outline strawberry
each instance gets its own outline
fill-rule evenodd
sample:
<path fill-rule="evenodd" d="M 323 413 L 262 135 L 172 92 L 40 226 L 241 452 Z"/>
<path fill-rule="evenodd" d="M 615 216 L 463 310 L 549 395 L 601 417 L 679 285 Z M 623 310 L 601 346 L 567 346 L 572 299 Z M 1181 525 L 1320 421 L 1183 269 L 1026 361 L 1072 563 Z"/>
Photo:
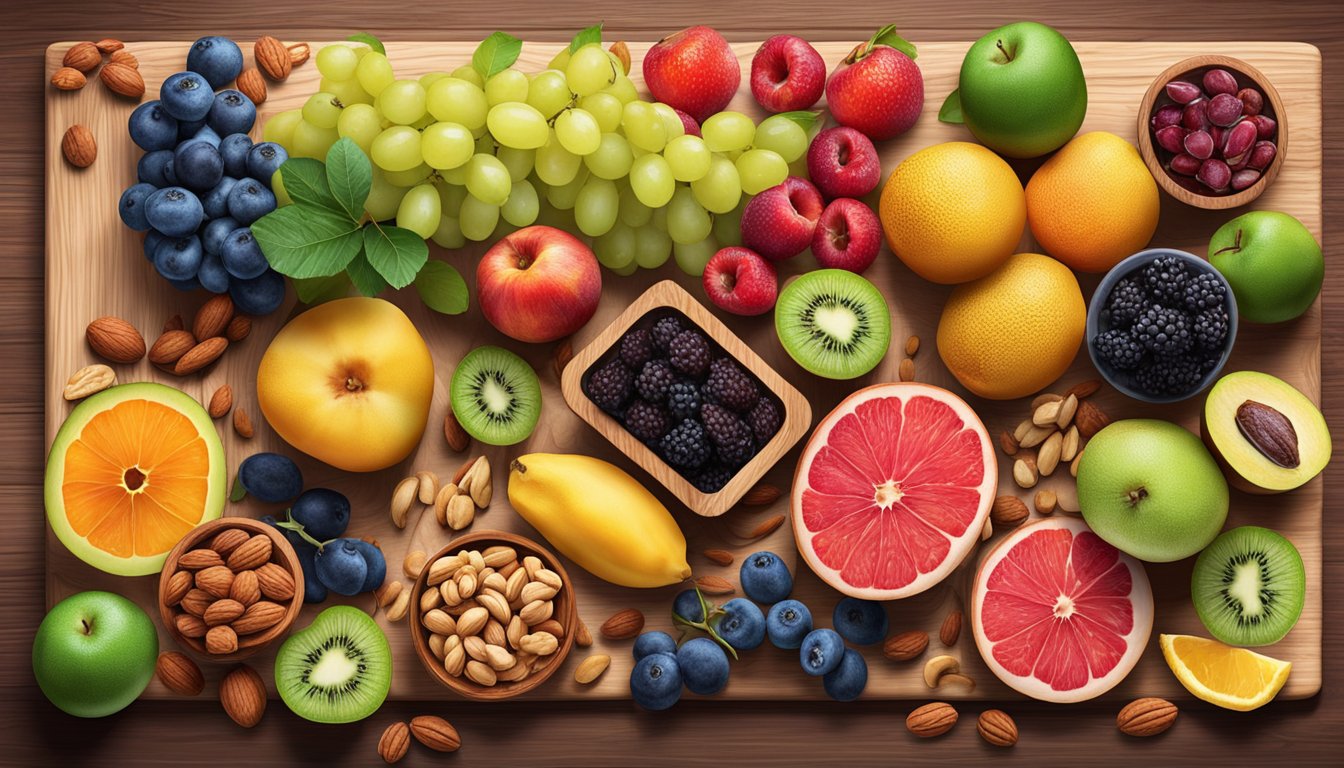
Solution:
<path fill-rule="evenodd" d="M 913 60 L 916 55 L 915 47 L 896 34 L 893 25 L 881 29 L 867 42 L 856 47 L 833 71 L 826 84 L 827 105 L 838 123 L 857 129 L 873 140 L 885 140 L 904 133 L 916 122 L 922 110 L 924 98 L 923 75 Z"/>

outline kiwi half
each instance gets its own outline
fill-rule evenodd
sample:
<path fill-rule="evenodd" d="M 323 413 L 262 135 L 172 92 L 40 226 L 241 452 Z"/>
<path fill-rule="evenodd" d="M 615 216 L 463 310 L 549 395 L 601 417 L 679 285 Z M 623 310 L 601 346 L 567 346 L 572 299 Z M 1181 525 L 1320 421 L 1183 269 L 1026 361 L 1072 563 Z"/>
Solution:
<path fill-rule="evenodd" d="M 471 351 L 456 367 L 450 385 L 450 400 L 453 411 L 464 430 L 479 441 L 493 445 L 513 445 L 525 439 L 533 432 L 540 415 L 542 399 L 538 378 L 532 368 L 516 354 L 495 346 L 484 346 Z"/>
<path fill-rule="evenodd" d="M 322 611 L 307 628 L 290 636 L 282 645 L 276 657 L 274 668 L 276 688 L 285 704 L 298 715 L 308 720 L 321 723 L 347 723 L 365 718 L 377 711 L 389 693 L 392 674 L 392 656 L 388 640 L 376 622 L 364 612 L 351 606 L 335 606 Z"/>
<path fill-rule="evenodd" d="M 788 284 L 779 296 L 775 311 L 775 327 L 782 346 L 794 360 L 810 372 L 830 379 L 851 379 L 867 373 L 877 366 L 887 353 L 891 334 L 891 321 L 888 305 L 878 289 L 866 279 L 852 272 L 836 269 L 821 269 L 803 275 Z"/>
<path fill-rule="evenodd" d="M 1301 555 L 1290 541 L 1274 531 L 1259 526 L 1242 526 L 1220 534 L 1197 558 L 1192 577 L 1191 594 L 1199 618 L 1214 637 L 1227 644 L 1241 646 L 1259 646 L 1272 644 L 1283 638 L 1294 626 L 1303 610 L 1305 594 L 1305 571 Z"/>

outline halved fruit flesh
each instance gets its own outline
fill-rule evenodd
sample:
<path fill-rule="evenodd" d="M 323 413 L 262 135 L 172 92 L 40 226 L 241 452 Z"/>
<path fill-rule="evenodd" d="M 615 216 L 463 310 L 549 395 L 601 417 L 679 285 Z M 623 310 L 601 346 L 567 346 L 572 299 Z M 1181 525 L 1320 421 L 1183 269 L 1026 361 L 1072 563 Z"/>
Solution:
<path fill-rule="evenodd" d="M 1153 614 L 1152 592 L 1143 565 L 1103 541 L 1078 518 L 1047 519 L 1020 528 L 1002 541 L 979 566 L 972 589 L 972 621 L 977 646 L 988 667 L 1009 686 L 1036 699 L 1059 702 L 1081 701 L 1100 695 L 1121 681 L 1134 668 L 1150 636 Z"/>
<path fill-rule="evenodd" d="M 1179 681 L 1195 696 L 1222 707 L 1239 711 L 1253 710 L 1271 701 L 1285 685 L 1291 670 L 1292 664 L 1244 649 L 1228 646 L 1214 640 L 1192 636 L 1162 634 L 1159 639 L 1164 657 Z"/>
<path fill-rule="evenodd" d="M 798 548 L 812 569 L 826 582 L 847 595 L 876 600 L 895 599 L 919 593 L 941 581 L 959 564 L 978 540 L 993 499 L 997 483 L 997 465 L 988 433 L 968 405 L 954 394 L 940 388 L 911 382 L 876 385 L 851 395 L 820 423 L 802 454 L 792 490 L 793 527 Z"/>

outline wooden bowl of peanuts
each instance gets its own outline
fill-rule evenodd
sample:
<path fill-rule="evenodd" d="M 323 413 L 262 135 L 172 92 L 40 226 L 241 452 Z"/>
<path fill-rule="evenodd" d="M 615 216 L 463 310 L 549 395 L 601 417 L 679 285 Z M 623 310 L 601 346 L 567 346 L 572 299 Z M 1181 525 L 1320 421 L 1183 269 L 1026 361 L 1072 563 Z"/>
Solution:
<path fill-rule="evenodd" d="M 432 675 L 451 690 L 473 700 L 494 701 L 515 697 L 542 685 L 562 664 L 573 645 L 578 613 L 572 585 L 560 560 L 538 543 L 508 532 L 482 530 L 459 537 L 429 559 L 412 587 L 410 606 L 414 614 L 412 637 L 419 660 Z"/>

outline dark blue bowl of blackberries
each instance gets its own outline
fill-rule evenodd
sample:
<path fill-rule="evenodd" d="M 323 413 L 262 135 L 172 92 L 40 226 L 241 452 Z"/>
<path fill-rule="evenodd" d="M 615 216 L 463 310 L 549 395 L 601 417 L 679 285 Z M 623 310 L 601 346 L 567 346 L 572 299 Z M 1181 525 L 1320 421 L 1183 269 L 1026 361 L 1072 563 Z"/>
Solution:
<path fill-rule="evenodd" d="M 1200 393 L 1215 380 L 1230 355 L 1237 334 L 1238 314 L 1234 297 L 1225 279 L 1210 263 L 1187 252 L 1156 247 L 1130 256 L 1109 271 L 1094 292 L 1087 314 L 1087 346 L 1095 367 L 1112 386 L 1130 397 L 1149 403 L 1174 403 Z"/>

